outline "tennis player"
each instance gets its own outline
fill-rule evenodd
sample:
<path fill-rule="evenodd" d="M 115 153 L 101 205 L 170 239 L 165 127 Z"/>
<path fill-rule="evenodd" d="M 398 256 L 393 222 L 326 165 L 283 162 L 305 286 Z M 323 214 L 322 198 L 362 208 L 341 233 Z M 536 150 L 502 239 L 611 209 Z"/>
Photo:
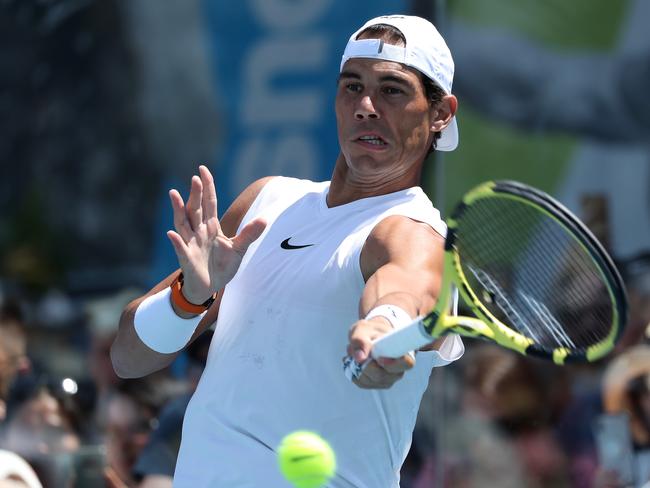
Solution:
<path fill-rule="evenodd" d="M 343 54 L 335 104 L 340 150 L 330 182 L 315 182 L 283 177 L 267 177 L 251 184 L 218 221 L 216 189 L 210 171 L 202 166 L 193 178 L 187 203 L 175 189 L 170 192 L 175 229 L 167 234 L 178 256 L 180 268 L 125 309 L 111 354 L 115 370 L 122 377 L 139 377 L 167 366 L 186 345 L 215 323 L 215 329 L 206 368 L 186 413 L 174 487 L 287 487 L 277 468 L 275 449 L 283 435 L 300 428 L 316 431 L 329 441 L 338 456 L 337 474 L 328 487 L 398 487 L 400 469 L 410 447 L 417 411 L 432 368 L 450 363 L 464 353 L 459 336 L 449 336 L 416 353 L 397 359 L 372 361 L 354 385 L 343 375 L 342 358 L 351 353 L 359 363 L 369 358 L 373 340 L 393 328 L 402 326 L 434 305 L 441 279 L 445 223 L 419 186 L 423 164 L 433 149 L 449 151 L 457 147 L 456 99 L 451 93 L 454 66 L 448 47 L 433 25 L 422 18 L 396 15 L 372 19 L 351 36 Z"/>

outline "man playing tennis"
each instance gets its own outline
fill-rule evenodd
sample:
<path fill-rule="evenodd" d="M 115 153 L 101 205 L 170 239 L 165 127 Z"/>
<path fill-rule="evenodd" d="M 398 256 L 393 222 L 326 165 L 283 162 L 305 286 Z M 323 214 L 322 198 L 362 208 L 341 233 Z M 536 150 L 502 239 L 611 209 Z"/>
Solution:
<path fill-rule="evenodd" d="M 368 358 L 374 339 L 434 306 L 441 278 L 445 224 L 419 186 L 423 163 L 432 149 L 452 150 L 457 146 L 456 99 L 451 93 L 453 61 L 444 41 L 431 23 L 418 17 L 390 16 L 372 19 L 350 37 L 342 59 L 335 105 L 340 149 L 330 182 L 314 182 L 282 177 L 268 177 L 250 184 L 218 221 L 216 189 L 210 172 L 202 165 L 193 180 L 186 204 L 175 189 L 170 192 L 176 230 L 168 232 L 181 268 L 125 309 L 111 354 L 116 372 L 123 377 L 140 377 L 169 365 L 181 349 L 217 321 L 205 372 L 187 410 L 174 484 L 180 487 L 287 487 L 277 468 L 274 449 L 285 434 L 298 429 L 315 430 L 330 442 L 337 456 L 337 473 L 328 487 L 398 487 L 400 468 L 408 452 L 418 407 L 432 367 L 445 365 L 463 355 L 462 341 L 453 334 L 417 353 L 397 359 L 372 361 L 353 385 L 342 372 L 341 358 L 350 353 L 360 363 Z"/>

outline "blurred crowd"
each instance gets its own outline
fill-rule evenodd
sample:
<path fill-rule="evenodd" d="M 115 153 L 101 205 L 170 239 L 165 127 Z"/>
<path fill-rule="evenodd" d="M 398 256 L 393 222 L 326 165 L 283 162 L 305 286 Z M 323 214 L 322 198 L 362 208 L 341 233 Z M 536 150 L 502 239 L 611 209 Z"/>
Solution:
<path fill-rule="evenodd" d="M 404 485 L 415 488 L 436 487 L 556 487 L 597 488 L 650 487 L 650 255 L 640 255 L 620 265 L 627 284 L 630 312 L 628 324 L 613 353 L 597 363 L 559 366 L 524 357 L 490 344 L 470 343 L 465 357 L 456 366 L 434 373 L 421 408 L 411 453 L 413 460 L 405 465 Z"/>
<path fill-rule="evenodd" d="M 197 2 L 0 1 L 0 30 L 3 34 L 0 161 L 0 287 L 0 488 L 170 487 L 185 408 L 205 362 L 211 334 L 206 333 L 166 370 L 143 379 L 123 380 L 115 375 L 108 355 L 122 308 L 143 290 L 122 287 L 125 281 L 147 282 L 158 204 L 164 174 L 183 178 L 199 161 L 211 161 L 219 134 L 213 103 L 208 66 L 200 54 L 204 23 Z M 625 333 L 613 354 L 594 364 L 559 367 L 470 340 L 465 358 L 432 374 L 402 474 L 402 488 L 539 487 L 611 488 L 650 485 L 650 254 L 639 254 L 619 263 L 629 292 L 630 316 Z M 648 145 L 648 1 L 634 0 L 612 59 L 593 53 L 546 49 L 498 31 L 450 26 L 450 38 L 458 68 L 455 86 L 465 103 L 489 117 L 488 137 L 465 144 L 465 159 L 478 161 L 458 181 L 489 167 L 492 178 L 497 160 L 526 161 L 532 175 L 547 174 L 554 152 L 547 148 L 519 157 L 510 139 L 493 132 L 496 119 L 539 137 L 543 131 L 564 131 L 601 144 L 577 151 L 576 187 L 568 186 L 572 199 L 594 193 L 612 199 L 611 231 L 628 255 L 647 247 L 647 203 Z M 612 26 L 584 20 L 583 13 L 604 11 L 617 3 L 598 2 L 576 10 L 583 26 L 574 24 L 569 3 L 548 2 L 550 23 L 534 17 L 545 2 L 504 3 L 458 2 L 498 16 L 505 12 L 552 30 L 566 23 L 573 32 L 592 24 L 598 33 Z M 605 244 L 609 232 L 582 218 Z M 543 160 L 536 171 L 528 159 L 538 151 Z M 115 235 L 130 236 L 125 245 L 115 246 Z M 608 188 L 590 188 L 591 175 Z M 543 107 L 563 107 L 550 114 Z"/>
<path fill-rule="evenodd" d="M 211 334 L 207 333 L 194 343 L 172 368 L 143 379 L 123 380 L 115 376 L 109 354 L 121 310 L 139 292 L 128 288 L 116 294 L 76 303 L 60 292 L 35 305 L 46 308 L 37 314 L 25 312 L 31 304 L 16 297 L 3 297 L 0 315 L 0 487 L 51 487 L 55 488 L 92 487 L 128 488 L 135 487 L 170 487 L 179 443 L 183 413 L 205 362 Z"/>
<path fill-rule="evenodd" d="M 466 356 L 456 365 L 435 371 L 421 408 L 412 448 L 402 471 L 402 488 L 454 487 L 604 487 L 643 486 L 650 481 L 650 343 L 648 327 L 650 320 L 650 256 L 644 255 L 622 264 L 630 300 L 630 321 L 614 353 L 596 364 L 559 366 L 520 356 L 487 343 L 469 342 Z M 108 355 L 122 308 L 141 292 L 133 288 L 110 294 L 76 301 L 60 292 L 46 294 L 36 303 L 5 292 L 0 313 L 0 487 L 76 487 L 145 488 L 170 487 L 181 433 L 183 413 L 204 366 L 211 336 L 210 330 L 196 342 L 170 368 L 143 379 L 122 380 L 115 375 Z M 613 432 L 599 432 L 602 417 L 623 417 L 630 451 L 618 452 L 619 460 L 603 459 L 603 442 L 620 442 Z M 626 482 L 618 464 L 629 461 L 634 481 Z"/>

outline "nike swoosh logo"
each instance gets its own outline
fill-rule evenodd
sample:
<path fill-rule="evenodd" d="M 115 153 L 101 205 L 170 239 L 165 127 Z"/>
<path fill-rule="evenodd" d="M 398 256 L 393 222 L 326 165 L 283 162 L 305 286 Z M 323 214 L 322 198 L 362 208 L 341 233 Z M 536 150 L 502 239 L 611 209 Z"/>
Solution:
<path fill-rule="evenodd" d="M 292 238 L 290 237 L 281 242 L 280 247 L 287 250 L 292 250 L 304 248 L 309 247 L 314 245 L 315 244 L 301 245 L 293 245 L 288 242 Z"/>
<path fill-rule="evenodd" d="M 291 458 L 292 463 L 293 462 L 297 462 L 315 458 L 320 456 L 320 454 L 309 454 L 307 455 L 295 456 Z"/>

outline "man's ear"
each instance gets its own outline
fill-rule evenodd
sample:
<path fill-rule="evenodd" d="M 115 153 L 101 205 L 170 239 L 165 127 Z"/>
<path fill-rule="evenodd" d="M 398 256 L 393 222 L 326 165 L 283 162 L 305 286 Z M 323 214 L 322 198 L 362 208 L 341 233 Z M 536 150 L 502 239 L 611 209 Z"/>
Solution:
<path fill-rule="evenodd" d="M 455 115 L 457 110 L 458 104 L 457 98 L 453 95 L 446 95 L 440 102 L 432 106 L 430 111 L 431 131 L 434 132 L 439 132 L 448 126 Z"/>

